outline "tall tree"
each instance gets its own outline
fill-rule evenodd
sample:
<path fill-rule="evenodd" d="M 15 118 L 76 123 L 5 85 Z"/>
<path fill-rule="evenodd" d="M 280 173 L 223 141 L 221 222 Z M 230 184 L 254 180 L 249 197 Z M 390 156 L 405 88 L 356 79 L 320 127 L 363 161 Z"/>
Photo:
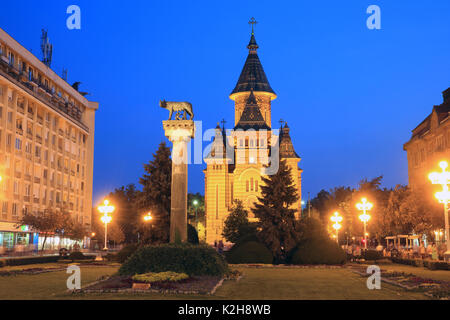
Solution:
<path fill-rule="evenodd" d="M 124 242 L 129 243 L 137 242 L 137 232 L 136 228 L 139 223 L 139 213 L 138 208 L 136 203 L 140 193 L 136 188 L 135 184 L 130 184 L 114 190 L 114 192 L 110 193 L 109 197 L 111 201 L 116 207 L 114 214 L 117 220 L 117 225 L 122 231 L 124 239 Z"/>
<path fill-rule="evenodd" d="M 144 186 L 139 198 L 139 208 L 145 211 L 151 211 L 153 217 L 151 229 L 150 240 L 152 242 L 160 243 L 169 241 L 170 232 L 171 182 L 171 175 L 172 165 L 170 148 L 166 146 L 165 142 L 162 142 L 150 162 L 144 165 L 145 173 L 139 182 Z"/>
<path fill-rule="evenodd" d="M 298 224 L 295 218 L 296 209 L 290 208 L 299 198 L 291 176 L 291 171 L 284 160 L 280 160 L 279 168 L 276 174 L 266 177 L 262 177 L 263 184 L 261 187 L 261 195 L 252 210 L 255 216 L 258 220 L 258 236 L 263 243 L 272 251 L 276 261 L 282 261 L 286 258 L 286 253 L 296 246 L 298 239 Z"/>
<path fill-rule="evenodd" d="M 246 235 L 252 233 L 256 231 L 255 227 L 249 222 L 248 217 L 248 212 L 243 206 L 242 201 L 235 199 L 233 207 L 230 213 L 227 217 L 225 221 L 222 235 L 224 236 L 227 241 L 235 243 L 241 238 Z"/>

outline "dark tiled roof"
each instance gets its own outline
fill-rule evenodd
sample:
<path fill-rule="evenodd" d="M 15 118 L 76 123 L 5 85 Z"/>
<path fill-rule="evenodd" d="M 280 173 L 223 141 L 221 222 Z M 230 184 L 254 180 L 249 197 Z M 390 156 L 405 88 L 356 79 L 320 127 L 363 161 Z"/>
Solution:
<path fill-rule="evenodd" d="M 231 94 L 234 94 L 240 92 L 247 92 L 252 90 L 262 92 L 267 92 L 275 94 L 269 83 L 261 63 L 257 54 L 256 50 L 258 46 L 255 39 L 254 34 L 252 34 L 248 47 L 249 53 L 237 83 L 234 89 Z"/>
<path fill-rule="evenodd" d="M 295 151 L 292 143 L 291 138 L 289 133 L 290 129 L 286 123 L 284 127 L 281 128 L 279 138 L 279 150 L 280 158 L 300 158 L 296 152 Z"/>
<path fill-rule="evenodd" d="M 450 97 L 449 99 L 450 88 L 443 92 L 443 96 L 444 100 L 441 105 L 434 106 L 432 112 L 415 128 L 412 132 L 412 138 L 421 136 L 430 130 L 432 114 L 436 112 L 438 119 L 438 123 L 440 123 L 444 120 L 449 117 L 450 109 Z"/>
<path fill-rule="evenodd" d="M 238 122 L 234 129 L 241 129 L 246 130 L 250 129 L 261 130 L 263 129 L 270 130 L 270 127 L 266 123 L 261 113 L 255 97 L 252 90 L 247 100 L 246 105 Z"/>

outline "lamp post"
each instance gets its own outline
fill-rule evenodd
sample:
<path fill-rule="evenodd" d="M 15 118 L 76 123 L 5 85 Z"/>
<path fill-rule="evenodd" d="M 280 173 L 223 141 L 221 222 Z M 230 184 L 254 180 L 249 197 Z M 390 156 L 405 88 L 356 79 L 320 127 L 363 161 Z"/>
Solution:
<path fill-rule="evenodd" d="M 144 215 L 143 219 L 145 223 L 150 223 L 153 219 L 152 214 L 151 216 L 151 212 L 149 212 L 145 215 Z M 138 242 L 139 244 L 140 235 L 138 232 Z M 151 225 L 150 225 L 151 227 L 153 226 Z M 150 240 L 151 242 L 151 239 Z"/>
<path fill-rule="evenodd" d="M 358 210 L 363 211 L 363 214 L 360 215 L 359 218 L 364 224 L 364 246 L 366 250 L 367 248 L 367 238 L 366 225 L 371 216 L 366 213 L 366 211 L 370 211 L 373 206 L 373 204 L 369 202 L 368 203 L 366 198 L 362 198 L 360 203 L 357 203 L 356 206 Z"/>
<path fill-rule="evenodd" d="M 435 196 L 439 202 L 444 204 L 445 229 L 444 237 L 446 241 L 447 250 L 444 254 L 444 260 L 450 260 L 450 232 L 449 227 L 448 208 L 448 204 L 450 200 L 450 193 L 448 185 L 450 184 L 450 172 L 445 170 L 449 164 L 445 161 L 440 161 L 439 165 L 443 172 L 433 172 L 429 174 L 429 178 L 433 184 L 438 184 L 442 185 L 443 190 L 439 192 L 436 192 Z"/>
<path fill-rule="evenodd" d="M 108 250 L 107 243 L 107 224 L 111 222 L 112 218 L 112 217 L 108 215 L 108 214 L 113 212 L 115 209 L 115 207 L 111 205 L 109 205 L 109 201 L 108 200 L 104 200 L 104 203 L 98 207 L 98 210 L 104 215 L 101 217 L 101 221 L 105 224 L 105 237 L 104 250 Z"/>
<path fill-rule="evenodd" d="M 341 223 L 343 219 L 342 216 L 341 217 L 337 211 L 336 211 L 330 219 L 334 222 L 333 227 L 336 231 L 336 240 L 339 245 L 338 234 L 339 230 L 341 227 L 340 221 Z"/>
<path fill-rule="evenodd" d="M 198 209 L 198 201 L 199 200 L 195 199 L 193 200 L 193 204 L 195 208 L 195 228 L 198 233 L 198 217 L 197 213 Z"/>

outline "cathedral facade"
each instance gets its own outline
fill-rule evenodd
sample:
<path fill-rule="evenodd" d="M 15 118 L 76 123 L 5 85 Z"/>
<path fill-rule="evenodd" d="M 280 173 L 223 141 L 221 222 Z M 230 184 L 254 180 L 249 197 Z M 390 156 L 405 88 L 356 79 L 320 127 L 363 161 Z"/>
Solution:
<path fill-rule="evenodd" d="M 206 242 L 225 241 L 222 235 L 224 223 L 233 206 L 235 200 L 240 200 L 249 213 L 249 221 L 256 221 L 251 209 L 261 194 L 261 176 L 271 173 L 266 169 L 274 157 L 285 160 L 291 171 L 293 181 L 298 193 L 299 199 L 293 206 L 300 215 L 301 209 L 301 175 L 302 171 L 298 166 L 300 158 L 295 151 L 290 137 L 288 124 L 283 122 L 278 130 L 272 130 L 271 115 L 271 103 L 277 96 L 269 83 L 257 53 L 258 47 L 252 27 L 251 39 L 247 47 L 249 52 L 236 86 L 229 96 L 235 105 L 235 118 L 233 130 L 226 130 L 217 125 L 214 140 L 211 146 L 211 150 L 205 160 L 207 166 L 205 171 Z"/>

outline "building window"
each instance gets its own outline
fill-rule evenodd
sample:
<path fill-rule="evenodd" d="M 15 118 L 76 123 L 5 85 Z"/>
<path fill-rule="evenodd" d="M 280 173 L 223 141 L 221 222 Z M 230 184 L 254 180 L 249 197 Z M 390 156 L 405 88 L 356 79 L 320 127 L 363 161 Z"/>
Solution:
<path fill-rule="evenodd" d="M 246 192 L 249 192 L 249 182 L 250 181 L 246 180 Z"/>
<path fill-rule="evenodd" d="M 17 207 L 17 203 L 13 203 L 12 208 L 12 215 L 13 219 L 17 219 L 18 215 L 17 214 L 18 212 Z"/>
<path fill-rule="evenodd" d="M 18 138 L 17 137 L 15 143 L 15 147 L 17 150 L 21 150 L 22 145 L 22 141 Z"/>
<path fill-rule="evenodd" d="M 253 178 L 251 178 L 250 181 L 250 186 L 252 192 L 253 190 Z"/>

